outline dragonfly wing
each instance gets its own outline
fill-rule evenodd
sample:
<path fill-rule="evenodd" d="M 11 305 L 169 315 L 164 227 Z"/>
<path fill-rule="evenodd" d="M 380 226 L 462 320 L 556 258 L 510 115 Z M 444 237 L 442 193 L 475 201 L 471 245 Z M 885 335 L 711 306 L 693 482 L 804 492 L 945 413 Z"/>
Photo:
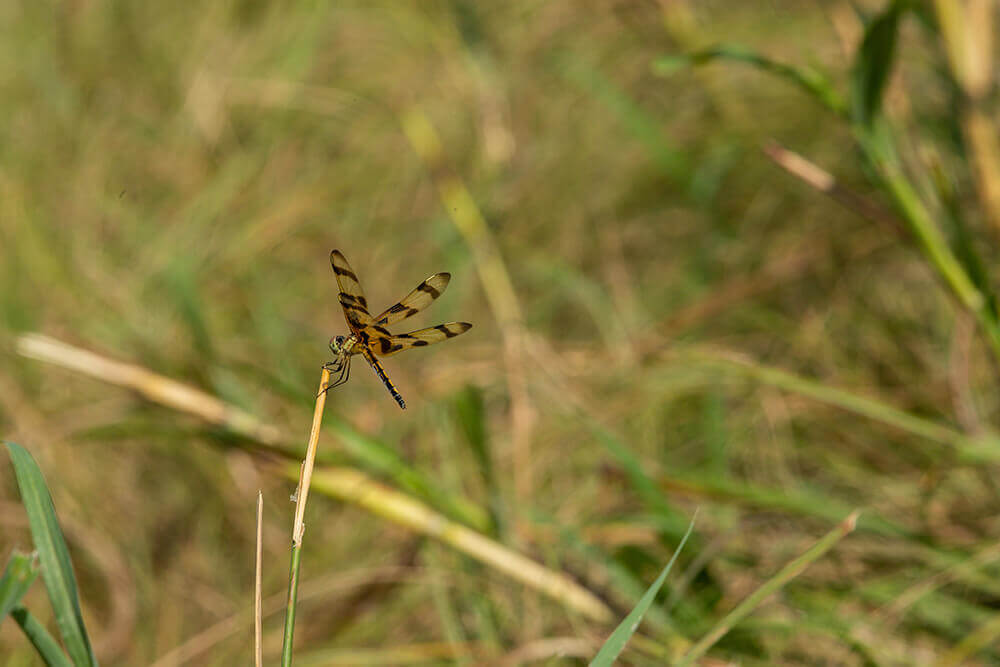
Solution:
<path fill-rule="evenodd" d="M 363 327 L 371 323 L 372 319 L 368 309 L 368 305 L 359 281 L 343 254 L 339 250 L 333 249 L 330 255 L 331 263 L 340 289 L 339 300 L 344 311 L 346 320 L 353 331 L 357 332 Z"/>
<path fill-rule="evenodd" d="M 405 334 L 394 336 L 379 336 L 372 341 L 371 349 L 381 357 L 387 357 L 408 349 L 430 345 L 460 335 L 471 328 L 472 324 L 465 322 L 450 322 L 432 327 L 418 330 Z"/>
<path fill-rule="evenodd" d="M 374 319 L 375 323 L 381 326 L 387 326 L 402 320 L 415 314 L 425 308 L 443 292 L 449 283 L 452 274 L 444 272 L 431 275 L 399 302 L 389 308 Z"/>

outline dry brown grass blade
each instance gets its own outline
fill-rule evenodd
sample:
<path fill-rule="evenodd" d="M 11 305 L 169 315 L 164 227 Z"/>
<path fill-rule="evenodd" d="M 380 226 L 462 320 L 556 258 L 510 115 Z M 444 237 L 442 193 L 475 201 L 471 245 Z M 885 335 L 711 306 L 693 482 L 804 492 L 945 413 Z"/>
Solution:
<path fill-rule="evenodd" d="M 524 556 L 460 524 L 451 521 L 419 502 L 366 476 L 357 470 L 341 467 L 325 467 L 314 471 L 313 486 L 318 491 L 362 507 L 376 514 L 417 532 L 437 539 L 478 560 L 535 590 L 542 592 L 591 620 L 608 623 L 614 618 L 611 609 L 592 593 L 577 584 L 565 574 L 551 570 Z M 286 476 L 293 477 L 297 474 L 295 467 L 290 466 L 285 469 Z"/>
<path fill-rule="evenodd" d="M 415 531 L 434 537 L 520 582 L 529 588 L 543 593 L 589 619 L 608 623 L 613 617 L 612 611 L 600 599 L 565 575 L 549 569 L 522 555 L 431 510 L 421 503 L 372 479 L 360 471 L 348 468 L 316 470 L 311 484 L 321 491 L 356 504 Z M 169 379 L 137 366 L 113 361 L 46 336 L 30 334 L 18 339 L 18 351 L 25 356 L 69 368 L 107 382 L 134 390 L 153 401 L 193 414 L 208 422 L 256 440 L 257 434 L 267 439 L 262 443 L 274 448 L 287 440 L 276 427 L 262 423 L 254 417 L 199 390 Z M 291 479 L 298 479 L 301 471 L 297 463 L 288 472 Z"/>
<path fill-rule="evenodd" d="M 838 183 L 833 175 L 799 154 L 789 150 L 772 141 L 767 143 L 762 149 L 765 154 L 777 164 L 791 174 L 817 190 L 827 195 L 847 208 L 866 218 L 887 225 L 898 233 L 904 233 L 904 225 L 893 213 L 872 201 Z"/>
<path fill-rule="evenodd" d="M 296 494 L 296 509 L 293 526 L 293 547 L 300 547 L 305 528 L 304 514 L 312 477 L 322 420 L 330 377 L 330 370 L 324 366 L 314 409 L 314 414 L 305 458 L 300 470 L 301 475 Z"/>
<path fill-rule="evenodd" d="M 137 392 L 148 400 L 198 417 L 209 423 L 223 427 L 269 448 L 283 449 L 287 440 L 277 428 L 260 422 L 257 418 L 204 392 L 136 365 L 119 362 L 41 334 L 27 334 L 18 338 L 16 351 L 23 356 L 61 366 Z"/>

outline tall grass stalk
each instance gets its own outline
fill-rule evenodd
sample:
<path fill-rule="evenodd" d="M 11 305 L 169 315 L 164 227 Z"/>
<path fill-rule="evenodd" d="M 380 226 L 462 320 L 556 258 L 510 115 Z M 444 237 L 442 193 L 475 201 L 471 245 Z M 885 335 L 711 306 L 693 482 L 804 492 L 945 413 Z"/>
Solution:
<path fill-rule="evenodd" d="M 292 534 L 292 547 L 288 591 L 281 663 L 283 667 L 290 667 L 292 660 L 293 639 L 300 569 L 301 549 L 305 528 L 304 515 L 313 474 L 320 431 L 330 375 L 329 368 L 323 367 L 305 459 L 301 465 L 299 481 L 295 496 L 296 504 Z"/>

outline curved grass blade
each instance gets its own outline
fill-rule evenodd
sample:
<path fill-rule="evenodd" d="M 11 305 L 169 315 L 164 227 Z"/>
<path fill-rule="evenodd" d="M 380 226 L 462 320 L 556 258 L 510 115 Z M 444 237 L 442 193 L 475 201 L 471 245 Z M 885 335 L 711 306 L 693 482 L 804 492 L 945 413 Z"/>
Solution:
<path fill-rule="evenodd" d="M 963 463 L 979 463 L 996 462 L 1000 456 L 1000 435 L 991 431 L 975 436 L 969 436 L 953 428 L 923 417 L 913 415 L 883 402 L 857 393 L 835 387 L 770 366 L 759 364 L 748 358 L 703 346 L 693 346 L 678 352 L 678 357 L 697 362 L 728 373 L 738 373 L 755 381 L 772 386 L 833 406 L 937 443 L 954 448 Z"/>
<path fill-rule="evenodd" d="M 45 582 L 63 642 L 74 665 L 83 666 L 98 664 L 90 643 L 80 609 L 76 582 L 66 543 L 58 523 L 54 506 L 42 473 L 29 453 L 17 444 L 5 442 L 13 464 L 22 501 L 28 516 L 30 529 L 40 559 L 42 576 Z"/>
<path fill-rule="evenodd" d="M 66 657 L 58 643 L 39 621 L 24 607 L 19 605 L 12 610 L 11 615 L 36 649 L 46 664 L 51 667 L 73 667 L 73 663 Z"/>
<path fill-rule="evenodd" d="M 39 573 L 37 554 L 26 554 L 15 549 L 11 555 L 0 581 L 0 623 L 20 602 Z"/>
<path fill-rule="evenodd" d="M 744 46 L 731 44 L 722 44 L 689 54 L 665 56 L 656 60 L 653 65 L 654 74 L 667 75 L 680 68 L 703 65 L 718 60 L 741 62 L 752 66 L 761 71 L 768 72 L 786 80 L 804 91 L 819 101 L 828 109 L 840 116 L 846 115 L 846 104 L 829 79 L 825 74 L 813 68 L 790 65 L 773 60 Z"/>
<path fill-rule="evenodd" d="M 591 667 L 601 667 L 612 665 L 637 629 L 645 614 L 650 607 L 693 529 L 695 521 L 693 517 L 687 530 L 670 560 L 658 577 L 642 597 L 633 609 L 617 627 L 608 638 L 590 664 Z"/>

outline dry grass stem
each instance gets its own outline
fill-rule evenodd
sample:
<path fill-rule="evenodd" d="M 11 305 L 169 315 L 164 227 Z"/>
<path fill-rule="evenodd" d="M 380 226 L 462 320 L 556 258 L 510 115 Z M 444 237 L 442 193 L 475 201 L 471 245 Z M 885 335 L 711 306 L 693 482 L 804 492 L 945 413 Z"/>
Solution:
<path fill-rule="evenodd" d="M 298 589 L 299 585 L 302 541 L 305 528 L 304 515 L 311 483 L 326 397 L 330 379 L 330 369 L 324 364 L 322 371 L 305 458 L 299 468 L 298 483 L 294 497 L 296 505 L 293 525 L 288 592 L 281 664 L 289 667 L 292 663 L 294 629 L 297 610 Z"/>
<path fill-rule="evenodd" d="M 905 226 L 893 213 L 855 192 L 839 184 L 833 175 L 799 154 L 782 147 L 778 143 L 771 141 L 764 145 L 763 152 L 778 165 L 807 184 L 830 197 L 847 208 L 868 219 L 888 225 L 896 232 L 902 232 Z"/>
<path fill-rule="evenodd" d="M 330 372 L 328 368 L 324 367 L 322 372 L 305 459 L 300 469 L 301 473 L 296 493 L 296 509 L 293 526 L 293 546 L 300 547 L 305 528 L 304 514 L 312 477 L 326 397 L 328 392 L 325 390 L 329 383 L 330 377 Z"/>
<path fill-rule="evenodd" d="M 116 361 L 41 334 L 25 334 L 17 340 L 17 352 L 26 357 L 55 364 L 135 391 L 150 401 L 194 415 L 209 423 L 218 425 L 268 447 L 279 447 L 286 441 L 277 428 L 260 422 L 257 418 L 202 391 L 155 373 L 136 365 Z"/>
<path fill-rule="evenodd" d="M 593 594 L 564 574 L 545 568 L 534 561 L 434 512 L 418 501 L 373 480 L 354 469 L 323 467 L 314 472 L 313 487 L 331 496 L 360 506 L 376 514 L 417 532 L 437 539 L 478 560 L 535 590 L 540 591 L 591 620 L 605 623 L 613 620 L 612 610 Z M 290 477 L 297 474 L 292 466 L 285 470 Z"/>

